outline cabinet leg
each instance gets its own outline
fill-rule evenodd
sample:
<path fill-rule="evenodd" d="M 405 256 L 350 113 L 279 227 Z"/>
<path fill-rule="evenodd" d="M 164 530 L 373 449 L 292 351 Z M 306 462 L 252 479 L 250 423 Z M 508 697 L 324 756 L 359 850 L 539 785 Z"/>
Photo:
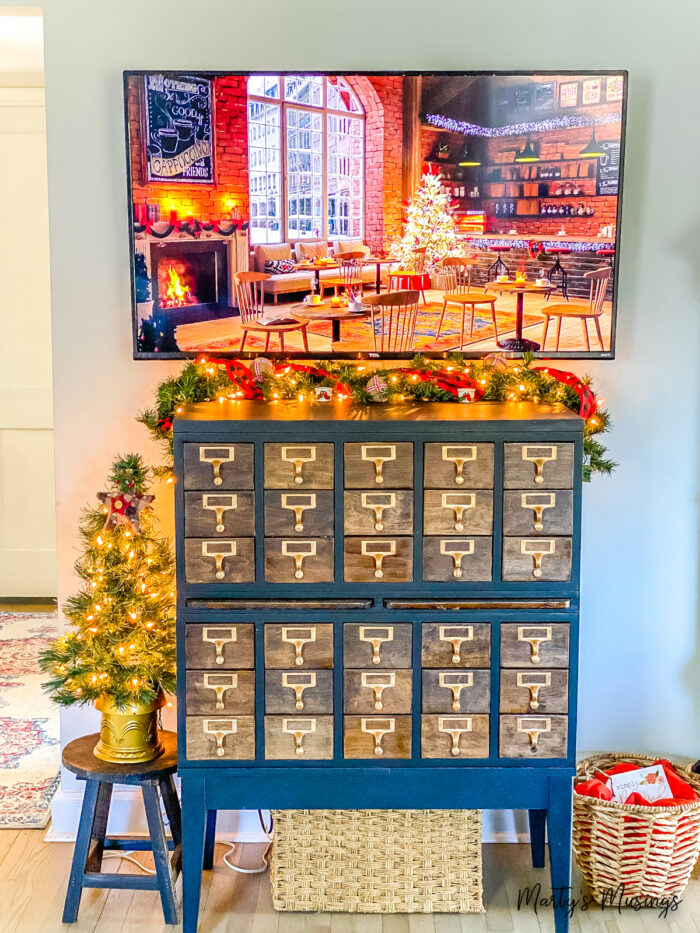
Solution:
<path fill-rule="evenodd" d="M 528 811 L 532 865 L 535 868 L 543 868 L 545 864 L 545 834 L 546 818 L 547 810 L 531 809 Z"/>
<path fill-rule="evenodd" d="M 205 837 L 205 842 L 203 864 L 205 870 L 213 869 L 216 824 L 217 820 L 217 810 L 207 810 Z"/>
<path fill-rule="evenodd" d="M 186 818 L 183 822 L 183 933 L 196 933 L 197 929 L 200 901 L 201 881 L 205 842 L 205 829 L 207 814 L 205 803 L 205 783 L 202 777 L 182 775 L 182 808 Z"/>
<path fill-rule="evenodd" d="M 571 849 L 573 776 L 550 778 L 550 787 L 549 804 L 547 812 L 547 823 L 550 857 L 551 882 L 554 902 L 555 933 L 567 933 L 569 923 L 568 906 L 567 901 L 571 893 Z"/>

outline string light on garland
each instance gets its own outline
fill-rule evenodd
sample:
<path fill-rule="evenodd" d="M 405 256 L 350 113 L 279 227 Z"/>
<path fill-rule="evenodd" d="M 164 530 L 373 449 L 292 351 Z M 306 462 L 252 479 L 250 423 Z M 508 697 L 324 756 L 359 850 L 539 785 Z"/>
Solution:
<path fill-rule="evenodd" d="M 500 127 L 488 127 L 466 121 L 456 120 L 441 114 L 428 114 L 425 119 L 431 125 L 441 129 L 468 135 L 490 138 L 504 137 L 569 128 L 586 127 L 592 127 L 611 124 L 620 122 L 621 117 L 619 111 L 598 116 L 578 115 L 570 115 L 525 123 L 511 124 Z"/>

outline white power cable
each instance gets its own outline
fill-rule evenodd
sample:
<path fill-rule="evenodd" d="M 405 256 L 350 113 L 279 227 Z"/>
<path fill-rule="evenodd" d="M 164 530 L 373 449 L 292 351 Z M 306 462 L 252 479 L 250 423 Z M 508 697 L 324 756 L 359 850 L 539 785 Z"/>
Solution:
<path fill-rule="evenodd" d="M 230 843 L 218 842 L 217 845 L 229 845 L 228 851 L 223 856 L 223 862 L 229 869 L 242 874 L 261 874 L 266 872 L 269 867 L 268 855 L 272 841 L 273 822 L 271 816 L 269 827 L 265 826 L 262 815 L 262 811 L 258 810 L 258 815 L 261 827 L 270 844 L 268 846 L 263 856 L 263 865 L 253 868 L 245 868 L 233 864 L 228 858 L 234 854 L 237 847 L 237 843 Z"/>
<path fill-rule="evenodd" d="M 110 858 L 124 860 L 130 862 L 138 867 L 145 873 L 151 875 L 155 875 L 156 873 L 155 869 L 151 869 L 141 863 L 135 856 L 133 851 L 126 852 L 104 852 L 102 858 L 106 860 Z"/>

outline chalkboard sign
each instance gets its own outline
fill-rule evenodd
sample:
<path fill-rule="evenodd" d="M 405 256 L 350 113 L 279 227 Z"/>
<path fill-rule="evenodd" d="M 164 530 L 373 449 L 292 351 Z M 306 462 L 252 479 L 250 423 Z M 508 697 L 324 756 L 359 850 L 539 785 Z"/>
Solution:
<path fill-rule="evenodd" d="M 183 75 L 167 76 L 158 73 L 145 75 L 146 144 L 147 176 L 151 182 L 214 184 L 212 100 L 212 83 L 210 79 Z"/>
<path fill-rule="evenodd" d="M 602 151 L 606 154 L 598 158 L 597 195 L 614 195 L 618 194 L 620 159 L 620 141 L 608 141 L 600 143 Z"/>

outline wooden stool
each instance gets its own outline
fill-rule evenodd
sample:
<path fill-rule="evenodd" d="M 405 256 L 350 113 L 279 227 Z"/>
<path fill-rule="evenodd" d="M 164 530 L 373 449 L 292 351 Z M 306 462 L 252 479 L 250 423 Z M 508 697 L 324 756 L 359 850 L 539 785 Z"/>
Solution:
<path fill-rule="evenodd" d="M 175 925 L 180 921 L 174 895 L 174 883 L 181 869 L 182 851 L 181 810 L 173 780 L 177 767 L 177 738 L 175 733 L 163 730 L 160 735 L 164 750 L 160 756 L 152 761 L 132 764 L 115 764 L 97 759 L 92 752 L 100 736 L 95 734 L 82 737 L 68 744 L 62 752 L 63 765 L 86 784 L 77 836 L 63 914 L 63 923 L 74 923 L 77 918 L 83 888 L 110 888 L 159 891 L 166 924 Z M 151 841 L 107 838 L 106 834 L 113 784 L 137 785 L 141 787 Z M 101 872 L 105 844 L 111 849 L 148 850 L 153 852 L 156 874 L 152 876 Z M 169 855 L 160 803 L 161 798 L 171 827 L 173 855 Z"/>

